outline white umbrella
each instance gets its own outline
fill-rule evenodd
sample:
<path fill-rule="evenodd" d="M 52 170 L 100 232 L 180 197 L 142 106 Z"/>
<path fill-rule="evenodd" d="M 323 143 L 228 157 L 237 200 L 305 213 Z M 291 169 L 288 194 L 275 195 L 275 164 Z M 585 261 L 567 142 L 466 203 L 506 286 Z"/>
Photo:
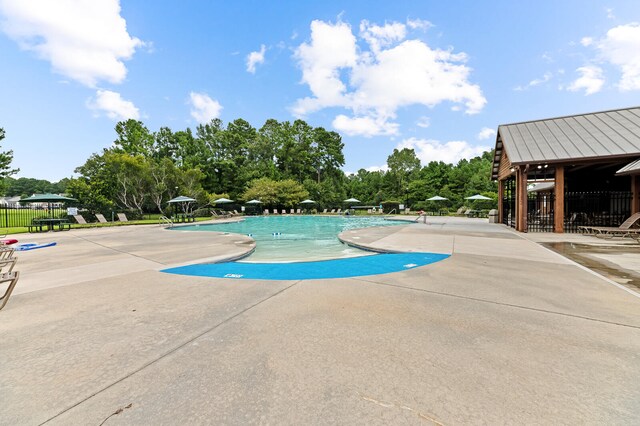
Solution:
<path fill-rule="evenodd" d="M 226 198 L 220 198 L 214 201 L 215 204 L 230 203 L 234 201 Z"/>
<path fill-rule="evenodd" d="M 305 200 L 300 202 L 300 204 L 315 204 L 315 201 L 308 199 Z"/>
<path fill-rule="evenodd" d="M 439 196 L 435 196 L 428 199 L 426 200 L 429 201 L 437 201 L 448 200 L 447 198 Z"/>
<path fill-rule="evenodd" d="M 477 194 L 469 197 L 465 197 L 465 199 L 470 200 L 491 200 L 491 198 L 484 196 L 480 194 Z"/>
<path fill-rule="evenodd" d="M 259 200 L 254 199 L 249 201 L 245 204 L 259 204 L 262 202 Z"/>
<path fill-rule="evenodd" d="M 346 203 L 360 203 L 360 201 L 354 198 L 350 198 L 346 200 L 343 201 Z"/>
<path fill-rule="evenodd" d="M 167 202 L 170 203 L 189 202 L 194 202 L 197 200 L 186 196 L 179 196 L 177 197 L 172 199 Z"/>

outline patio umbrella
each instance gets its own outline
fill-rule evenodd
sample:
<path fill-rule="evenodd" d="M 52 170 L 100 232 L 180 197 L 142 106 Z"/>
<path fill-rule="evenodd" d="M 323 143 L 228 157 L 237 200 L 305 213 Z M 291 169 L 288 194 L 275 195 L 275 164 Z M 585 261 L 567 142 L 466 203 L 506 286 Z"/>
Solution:
<path fill-rule="evenodd" d="M 360 201 L 354 198 L 350 198 L 343 201 L 346 203 L 360 203 Z"/>
<path fill-rule="evenodd" d="M 491 198 L 484 196 L 480 194 L 477 194 L 469 197 L 465 197 L 465 199 L 470 200 L 491 200 Z"/>
<path fill-rule="evenodd" d="M 245 203 L 248 204 L 259 204 L 262 202 L 259 200 L 253 199 L 247 202 Z"/>
<path fill-rule="evenodd" d="M 234 201 L 226 198 L 220 198 L 218 199 L 217 199 L 213 202 L 216 204 L 230 203 Z"/>
<path fill-rule="evenodd" d="M 52 214 L 51 203 L 60 203 L 64 202 L 77 201 L 77 199 L 73 198 L 50 193 L 46 194 L 35 194 L 29 197 L 20 199 L 19 202 L 32 203 L 47 203 L 49 213 Z"/>
<path fill-rule="evenodd" d="M 439 201 L 448 200 L 447 198 L 439 196 L 435 196 L 428 199 L 426 200 L 429 201 Z"/>
<path fill-rule="evenodd" d="M 167 202 L 170 203 L 181 203 L 183 212 L 187 214 L 187 207 L 188 203 L 197 201 L 195 199 L 185 196 L 179 196 L 177 197 L 172 199 Z"/>
<path fill-rule="evenodd" d="M 167 202 L 170 203 L 189 202 L 195 202 L 196 200 L 192 198 L 185 196 L 179 196 L 177 197 L 172 199 Z"/>
<path fill-rule="evenodd" d="M 315 204 L 316 202 L 312 200 L 308 199 L 305 200 L 300 202 L 300 204 Z"/>

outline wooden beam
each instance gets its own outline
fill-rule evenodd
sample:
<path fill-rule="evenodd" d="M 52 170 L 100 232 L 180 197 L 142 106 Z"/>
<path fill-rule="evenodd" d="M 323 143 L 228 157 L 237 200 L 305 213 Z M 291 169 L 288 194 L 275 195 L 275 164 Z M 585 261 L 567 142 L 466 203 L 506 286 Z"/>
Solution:
<path fill-rule="evenodd" d="M 564 166 L 556 166 L 555 173 L 555 185 L 554 189 L 555 193 L 554 210 L 554 232 L 559 233 L 564 233 L 564 195 L 565 189 Z"/>
<path fill-rule="evenodd" d="M 504 180 L 499 180 L 498 183 L 498 223 L 503 223 L 503 209 L 504 187 Z"/>
<path fill-rule="evenodd" d="M 527 184 L 527 168 L 522 166 L 517 169 L 516 176 L 516 230 L 523 232 L 527 232 L 527 203 L 528 199 Z"/>

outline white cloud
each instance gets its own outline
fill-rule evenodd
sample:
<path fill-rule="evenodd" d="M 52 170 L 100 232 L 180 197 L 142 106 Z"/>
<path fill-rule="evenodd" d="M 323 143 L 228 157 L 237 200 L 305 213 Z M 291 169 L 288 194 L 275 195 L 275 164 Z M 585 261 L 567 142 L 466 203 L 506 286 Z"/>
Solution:
<path fill-rule="evenodd" d="M 406 36 L 406 25 L 396 22 L 382 26 L 371 24 L 366 20 L 363 20 L 360 24 L 360 37 L 368 43 L 372 51 L 375 53 L 379 52 L 382 47 L 387 47 L 396 42 L 404 40 Z"/>
<path fill-rule="evenodd" d="M 126 78 L 127 70 L 123 61 L 131 58 L 137 48 L 145 45 L 142 41 L 128 34 L 125 20 L 120 15 L 120 5 L 118 0 L 59 0 L 55 1 L 43 0 L 20 1 L 0 0 L 0 11 L 4 16 L 2 27 L 4 32 L 24 49 L 34 52 L 39 57 L 50 62 L 54 71 L 90 87 L 94 87 L 100 80 L 119 84 Z"/>
<path fill-rule="evenodd" d="M 353 118 L 340 114 L 333 120 L 332 124 L 335 129 L 350 136 L 359 135 L 366 137 L 370 137 L 378 135 L 396 135 L 398 132 L 398 124 L 389 122 L 385 118 L 367 117 L 353 117 Z"/>
<path fill-rule="evenodd" d="M 414 149 L 423 166 L 432 161 L 441 161 L 454 164 L 463 159 L 469 159 L 480 155 L 492 148 L 488 146 L 474 146 L 465 141 L 455 141 L 441 142 L 436 140 L 422 139 L 412 137 L 404 140 L 397 146 L 398 151 L 405 148 Z"/>
<path fill-rule="evenodd" d="M 426 20 L 418 19 L 407 19 L 407 26 L 412 29 L 420 29 L 424 31 L 434 26 L 432 23 Z"/>
<path fill-rule="evenodd" d="M 352 111 L 352 119 L 341 113 L 334 121 L 343 130 L 367 136 L 397 134 L 398 124 L 389 121 L 396 118 L 398 108 L 414 105 L 433 107 L 443 102 L 451 102 L 464 105 L 468 114 L 478 113 L 487 103 L 479 86 L 467 81 L 472 69 L 465 64 L 467 58 L 465 53 L 455 53 L 451 50 L 433 49 L 423 41 L 406 39 L 406 24 L 395 22 L 381 26 L 362 21 L 360 28 L 360 36 L 369 46 L 369 50 L 360 49 L 350 26 L 342 21 L 335 24 L 315 20 L 311 25 L 311 41 L 300 45 L 296 50 L 295 56 L 302 71 L 302 82 L 308 85 L 312 96 L 297 100 L 291 111 L 297 116 L 304 116 L 327 107 L 340 107 Z"/>
<path fill-rule="evenodd" d="M 140 117 L 139 109 L 130 101 L 123 99 L 120 93 L 115 92 L 108 90 L 97 90 L 95 99 L 89 99 L 87 102 L 87 107 L 94 111 L 95 116 L 99 116 L 103 113 L 113 120 L 118 121 L 130 119 L 138 120 Z"/>
<path fill-rule="evenodd" d="M 260 51 L 254 51 L 248 54 L 246 59 L 247 65 L 247 71 L 251 73 L 255 74 L 256 69 L 256 65 L 264 63 L 265 58 L 266 46 L 263 44 L 260 49 Z"/>
<path fill-rule="evenodd" d="M 543 84 L 549 81 L 553 78 L 553 73 L 549 72 L 546 72 L 541 78 L 537 78 L 532 80 L 524 86 L 518 86 L 513 90 L 520 91 L 524 91 L 529 89 L 529 88 L 538 86 Z"/>
<path fill-rule="evenodd" d="M 593 40 L 594 41 L 592 37 L 584 37 L 580 40 L 580 44 L 584 45 L 583 46 L 587 47 L 593 44 Z"/>
<path fill-rule="evenodd" d="M 221 111 L 223 108 L 219 102 L 211 98 L 205 93 L 190 92 L 190 102 L 192 107 L 190 112 L 192 117 L 199 123 L 206 123 L 215 118 L 219 118 Z"/>
<path fill-rule="evenodd" d="M 421 116 L 416 123 L 416 125 L 422 128 L 428 128 L 430 125 L 430 118 L 426 116 Z"/>
<path fill-rule="evenodd" d="M 567 88 L 570 91 L 575 91 L 584 90 L 586 95 L 590 95 L 600 91 L 605 81 L 602 74 L 602 70 L 600 67 L 592 65 L 586 65 L 588 66 L 580 67 L 576 71 L 582 75 L 570 84 Z"/>
<path fill-rule="evenodd" d="M 596 45 L 603 59 L 620 68 L 622 75 L 617 87 L 623 91 L 640 90 L 640 24 L 636 23 L 632 23 L 625 25 L 621 25 L 613 28 L 608 31 L 605 38 Z"/>
<path fill-rule="evenodd" d="M 383 172 L 387 172 L 389 169 L 387 164 L 383 164 L 385 165 L 377 166 L 372 166 L 365 168 L 366 171 L 373 172 L 381 171 Z"/>
<path fill-rule="evenodd" d="M 496 135 L 496 131 L 491 128 L 485 127 L 481 129 L 482 130 L 478 133 L 477 138 L 480 140 L 485 140 L 491 138 L 491 137 Z"/>
<path fill-rule="evenodd" d="M 610 19 L 615 19 L 616 17 L 614 13 L 612 8 L 606 8 L 605 10 L 607 14 L 607 18 Z"/>

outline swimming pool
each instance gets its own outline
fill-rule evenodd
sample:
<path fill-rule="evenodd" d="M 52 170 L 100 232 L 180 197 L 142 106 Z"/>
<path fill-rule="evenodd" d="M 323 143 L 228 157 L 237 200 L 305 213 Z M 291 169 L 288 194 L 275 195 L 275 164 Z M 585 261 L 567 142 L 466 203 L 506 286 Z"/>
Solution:
<path fill-rule="evenodd" d="M 291 262 L 312 261 L 350 257 L 372 255 L 373 253 L 347 246 L 338 240 L 337 235 L 346 230 L 376 226 L 394 226 L 406 224 L 406 222 L 389 220 L 379 217 L 334 216 L 313 216 L 265 216 L 247 217 L 243 220 L 238 222 L 181 226 L 171 229 L 183 231 L 203 231 L 226 232 L 248 235 L 256 240 L 256 251 L 241 262 Z"/>

